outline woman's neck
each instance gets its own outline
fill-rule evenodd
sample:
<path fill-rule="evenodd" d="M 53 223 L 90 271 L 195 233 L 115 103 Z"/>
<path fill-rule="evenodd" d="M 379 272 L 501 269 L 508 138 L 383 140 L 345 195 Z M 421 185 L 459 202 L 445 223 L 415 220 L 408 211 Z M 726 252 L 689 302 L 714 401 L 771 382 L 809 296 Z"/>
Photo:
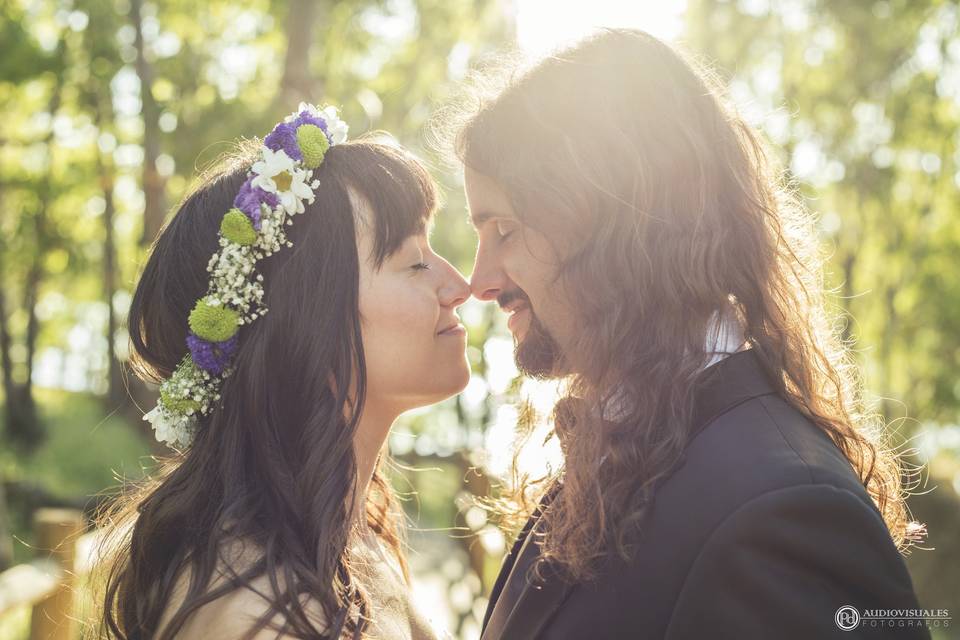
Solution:
<path fill-rule="evenodd" d="M 354 436 L 354 449 L 356 461 L 356 491 L 351 520 L 361 533 L 369 533 L 366 518 L 366 503 L 371 481 L 391 427 L 400 412 L 381 409 L 376 402 L 367 401 L 365 405 Z"/>

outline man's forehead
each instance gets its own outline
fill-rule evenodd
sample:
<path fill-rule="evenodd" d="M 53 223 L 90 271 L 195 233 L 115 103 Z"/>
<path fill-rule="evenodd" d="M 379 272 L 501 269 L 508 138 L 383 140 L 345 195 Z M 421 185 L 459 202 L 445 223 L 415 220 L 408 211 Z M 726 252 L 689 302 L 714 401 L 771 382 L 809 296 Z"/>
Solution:
<path fill-rule="evenodd" d="M 478 228 L 493 218 L 510 218 L 514 217 L 512 206 L 506 194 L 498 184 L 491 178 L 467 167 L 465 171 L 465 183 L 468 213 L 472 224 Z"/>

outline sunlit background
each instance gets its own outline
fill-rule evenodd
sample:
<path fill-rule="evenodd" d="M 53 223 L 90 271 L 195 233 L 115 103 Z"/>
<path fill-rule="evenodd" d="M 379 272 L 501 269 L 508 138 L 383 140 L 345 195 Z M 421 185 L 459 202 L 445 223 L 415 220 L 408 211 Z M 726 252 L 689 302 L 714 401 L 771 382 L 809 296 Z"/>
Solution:
<path fill-rule="evenodd" d="M 519 0 L 515 5 L 516 42 L 520 47 L 534 55 L 542 55 L 559 46 L 581 38 L 599 27 L 618 27 L 642 29 L 663 40 L 674 41 L 682 34 L 686 1 L 655 1 L 621 2 L 614 0 L 604 0 L 586 3 L 576 2 L 552 2 L 548 0 Z"/>
<path fill-rule="evenodd" d="M 150 454 L 161 453 L 140 415 L 155 402 L 156 391 L 123 374 L 127 340 L 124 318 L 146 250 L 196 174 L 239 138 L 260 135 L 302 99 L 340 103 L 353 134 L 383 128 L 434 166 L 447 198 L 431 242 L 467 275 L 471 269 L 476 238 L 467 223 L 460 176 L 443 165 L 425 139 L 424 127 L 477 61 L 510 46 L 536 57 L 605 25 L 644 29 L 711 62 L 740 110 L 772 143 L 817 217 L 828 260 L 832 307 L 866 374 L 867 395 L 911 463 L 927 465 L 909 506 L 929 526 L 931 551 L 916 550 L 907 560 L 923 605 L 960 611 L 960 381 L 960 281 L 956 256 L 960 255 L 960 43 L 957 2 L 762 0 L 618 1 L 480 0 L 302 0 L 186 3 L 169 0 L 14 0 L 0 5 L 0 353 L 3 405 L 0 462 L 0 570 L 35 559 L 33 518 L 40 508 L 53 506 L 92 511 L 101 491 L 150 470 Z M 467 390 L 456 399 L 402 417 L 388 441 L 398 464 L 394 479 L 409 514 L 414 597 L 441 632 L 476 640 L 489 591 L 509 540 L 475 503 L 506 483 L 521 403 L 529 401 L 541 417 L 549 413 L 556 386 L 518 380 L 504 318 L 490 305 L 471 300 L 462 308 L 474 373 Z M 560 463 L 559 449 L 543 419 L 519 458 L 522 471 L 540 473 Z M 30 605 L 8 606 L 0 593 L 0 639 L 29 637 Z"/>

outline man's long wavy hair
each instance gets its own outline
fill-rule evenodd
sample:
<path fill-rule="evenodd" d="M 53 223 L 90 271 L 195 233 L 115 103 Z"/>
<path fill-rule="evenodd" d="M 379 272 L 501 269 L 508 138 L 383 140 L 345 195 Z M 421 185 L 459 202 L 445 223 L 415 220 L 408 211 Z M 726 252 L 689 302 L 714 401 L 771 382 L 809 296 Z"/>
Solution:
<path fill-rule="evenodd" d="M 358 302 L 360 260 L 356 240 L 358 221 L 351 193 L 367 203 L 371 219 L 362 221 L 374 236 L 372 260 L 377 267 L 410 236 L 423 230 L 435 208 L 437 194 L 431 177 L 415 159 L 393 146 L 363 139 L 331 147 L 314 176 L 319 182 L 315 199 L 287 230 L 292 245 L 259 262 L 269 313 L 241 329 L 234 373 L 223 383 L 222 405 L 203 418 L 194 443 L 183 452 L 161 461 L 156 474 L 117 501 L 99 520 L 106 532 L 102 634 L 127 640 L 170 640 L 199 607 L 237 589 L 251 588 L 252 580 L 267 575 L 271 589 L 261 594 L 271 607 L 250 630 L 249 636 L 281 619 L 283 632 L 294 638 L 340 638 L 343 631 L 359 636 L 369 612 L 368 598 L 351 567 L 352 514 L 357 501 L 370 529 L 394 552 L 406 574 L 399 509 L 378 461 L 367 496 L 357 495 L 357 463 L 352 441 L 364 403 L 366 374 Z M 258 141 L 247 142 L 205 175 L 158 236 L 137 285 L 128 316 L 133 371 L 142 379 L 158 383 L 168 377 L 186 353 L 187 316 L 208 285 L 207 263 L 217 248 L 219 223 L 231 206 L 259 149 Z M 186 596 L 158 636 L 158 627 L 178 578 L 187 570 L 191 578 Z M 238 543 L 253 543 L 255 561 L 238 566 L 226 550 Z M 326 629 L 308 611 L 318 603 L 322 608 Z M 225 572 L 226 581 L 213 589 L 208 587 Z"/>
<path fill-rule="evenodd" d="M 548 561 L 575 580 L 593 577 L 599 560 L 614 551 L 626 560 L 650 505 L 654 487 L 676 468 L 691 437 L 693 390 L 707 358 L 704 338 L 711 313 L 731 304 L 746 337 L 781 396 L 834 440 L 876 503 L 898 548 L 904 552 L 919 526 L 909 521 L 899 455 L 884 442 L 882 419 L 865 411 L 857 368 L 827 313 L 823 291 L 822 262 L 811 217 L 788 182 L 770 159 L 759 136 L 725 100 L 721 83 L 706 67 L 640 30 L 606 30 L 524 68 L 514 65 L 490 91 L 490 81 L 473 83 L 474 91 L 438 118 L 448 134 L 452 124 L 455 154 L 464 165 L 493 179 L 504 190 L 523 225 L 546 234 L 563 256 L 556 279 L 582 331 L 562 350 L 568 385 L 552 414 L 565 459 L 557 474 L 533 480 L 521 476 L 507 502 L 523 513 L 561 481 L 563 488 L 545 511 L 540 563 Z M 614 387 L 619 414 L 608 407 Z"/>

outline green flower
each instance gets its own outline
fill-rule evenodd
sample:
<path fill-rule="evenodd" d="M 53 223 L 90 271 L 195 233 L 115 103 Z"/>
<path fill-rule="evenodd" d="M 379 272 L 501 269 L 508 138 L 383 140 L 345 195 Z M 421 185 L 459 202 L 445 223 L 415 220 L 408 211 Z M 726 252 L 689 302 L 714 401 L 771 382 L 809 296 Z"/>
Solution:
<path fill-rule="evenodd" d="M 190 398 L 183 398 L 175 397 L 166 390 L 161 389 L 160 394 L 163 405 L 170 411 L 186 415 L 199 410 L 201 405 L 197 401 Z"/>
<path fill-rule="evenodd" d="M 230 241 L 240 245 L 252 245 L 256 240 L 256 232 L 249 217 L 237 208 L 233 208 L 225 214 L 220 227 L 220 232 L 223 237 Z"/>
<path fill-rule="evenodd" d="M 230 309 L 219 304 L 211 304 L 207 298 L 201 298 L 196 304 L 189 317 L 189 325 L 194 334 L 203 339 L 212 342 L 224 342 L 236 333 L 239 325 L 239 317 L 237 313 Z"/>
<path fill-rule="evenodd" d="M 322 161 L 326 152 L 330 145 L 325 133 L 317 125 L 307 124 L 303 124 L 297 128 L 296 135 L 298 144 L 303 157 L 303 164 L 307 167 L 312 169 L 318 167 Z"/>

